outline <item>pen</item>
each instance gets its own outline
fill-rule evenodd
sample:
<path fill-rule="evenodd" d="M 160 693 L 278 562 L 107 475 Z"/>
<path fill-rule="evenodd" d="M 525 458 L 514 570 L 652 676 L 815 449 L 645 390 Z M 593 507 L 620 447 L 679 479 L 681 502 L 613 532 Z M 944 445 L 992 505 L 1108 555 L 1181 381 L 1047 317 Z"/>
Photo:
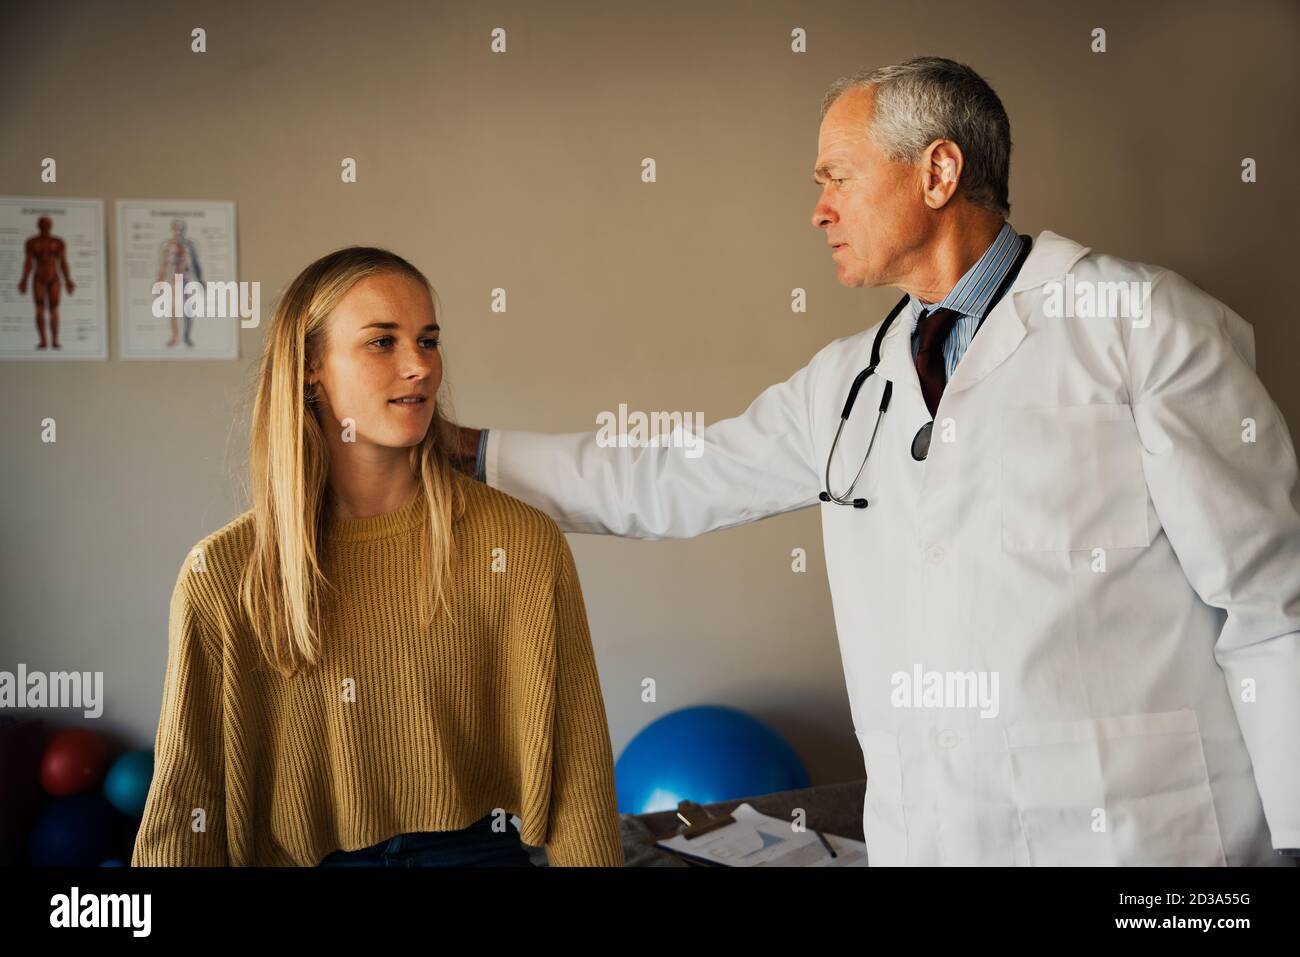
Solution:
<path fill-rule="evenodd" d="M 832 858 L 838 858 L 836 853 L 820 830 L 814 829 L 814 832 L 830 854 Z"/>

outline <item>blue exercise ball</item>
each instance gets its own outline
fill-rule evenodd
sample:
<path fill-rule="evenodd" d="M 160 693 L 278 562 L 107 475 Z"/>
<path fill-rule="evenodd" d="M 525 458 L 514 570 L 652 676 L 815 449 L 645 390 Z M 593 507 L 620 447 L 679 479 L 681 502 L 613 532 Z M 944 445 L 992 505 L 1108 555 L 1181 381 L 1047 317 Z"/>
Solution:
<path fill-rule="evenodd" d="M 118 810 L 129 817 L 139 818 L 143 813 L 153 773 L 154 759 L 151 751 L 133 751 L 124 754 L 113 763 L 106 776 L 103 788 L 104 797 Z"/>
<path fill-rule="evenodd" d="M 34 866 L 76 866 L 93 867 L 116 854 L 121 843 L 123 819 L 99 793 L 86 793 L 54 800 L 39 816 L 29 838 L 29 859 Z"/>
<path fill-rule="evenodd" d="M 780 735 L 758 720 L 736 709 L 718 706 L 697 706 L 670 712 L 647 726 L 623 749 L 615 768 L 619 812 L 637 814 L 676 809 L 682 799 L 704 804 L 810 786 L 808 776 L 796 753 Z"/>

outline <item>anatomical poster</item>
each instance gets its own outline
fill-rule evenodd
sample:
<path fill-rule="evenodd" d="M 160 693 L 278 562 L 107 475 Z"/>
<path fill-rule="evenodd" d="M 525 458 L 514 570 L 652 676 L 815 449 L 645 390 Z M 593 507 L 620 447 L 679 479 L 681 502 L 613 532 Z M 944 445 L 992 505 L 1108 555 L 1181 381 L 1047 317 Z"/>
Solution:
<path fill-rule="evenodd" d="M 237 282 L 235 204 L 229 201 L 161 200 L 119 200 L 116 204 L 117 229 L 116 266 L 120 352 L 123 359 L 237 359 L 239 329 L 256 323 L 256 318 L 240 314 L 251 312 L 247 294 L 241 305 L 240 292 L 249 284 Z"/>
<path fill-rule="evenodd" d="M 80 359 L 107 360 L 107 302 L 104 211 L 103 200 L 0 196 L 0 359 L 43 361 Z"/>

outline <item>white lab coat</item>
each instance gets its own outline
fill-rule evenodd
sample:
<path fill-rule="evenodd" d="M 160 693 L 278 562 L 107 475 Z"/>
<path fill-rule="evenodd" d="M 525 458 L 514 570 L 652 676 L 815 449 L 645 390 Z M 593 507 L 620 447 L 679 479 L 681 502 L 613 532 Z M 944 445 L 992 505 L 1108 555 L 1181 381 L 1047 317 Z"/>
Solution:
<path fill-rule="evenodd" d="M 994 308 L 957 367 L 939 405 L 929 459 L 914 462 L 909 444 L 928 416 L 911 356 L 906 312 L 884 337 L 879 374 L 894 381 L 892 400 L 856 494 L 872 502 L 866 510 L 821 503 L 826 560 L 851 709 L 868 776 L 863 827 L 872 865 L 1219 864 L 1292 863 L 1271 848 L 1300 847 L 1300 519 L 1296 507 L 1297 459 L 1283 419 L 1254 372 L 1253 331 L 1242 318 L 1174 272 L 1098 254 L 1052 232 L 1041 233 L 1009 293 Z M 687 537 L 818 504 L 826 459 L 849 385 L 868 360 L 874 328 L 829 344 L 787 380 L 764 391 L 742 415 L 707 426 L 699 458 L 678 447 L 598 448 L 594 432 L 556 435 L 491 429 L 486 449 L 487 482 L 548 512 L 563 529 L 652 539 Z M 1148 327 L 1123 319 L 1048 318 L 1044 311 L 1046 283 L 1078 280 L 1152 282 Z M 901 707 L 898 678 L 921 671 L 998 676 L 998 713 L 989 716 L 953 697 Z M 873 376 L 863 388 L 838 448 L 830 485 L 840 494 L 858 468 L 883 384 Z"/>

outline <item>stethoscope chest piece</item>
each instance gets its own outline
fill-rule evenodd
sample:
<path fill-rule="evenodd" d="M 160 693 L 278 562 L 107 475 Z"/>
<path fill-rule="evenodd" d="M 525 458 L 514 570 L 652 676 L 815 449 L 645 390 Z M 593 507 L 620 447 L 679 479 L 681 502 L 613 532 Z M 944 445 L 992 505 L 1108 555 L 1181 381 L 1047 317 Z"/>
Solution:
<path fill-rule="evenodd" d="M 911 456 L 916 461 L 924 461 L 927 457 L 930 445 L 933 425 L 933 420 L 927 422 L 918 430 L 911 443 Z"/>

